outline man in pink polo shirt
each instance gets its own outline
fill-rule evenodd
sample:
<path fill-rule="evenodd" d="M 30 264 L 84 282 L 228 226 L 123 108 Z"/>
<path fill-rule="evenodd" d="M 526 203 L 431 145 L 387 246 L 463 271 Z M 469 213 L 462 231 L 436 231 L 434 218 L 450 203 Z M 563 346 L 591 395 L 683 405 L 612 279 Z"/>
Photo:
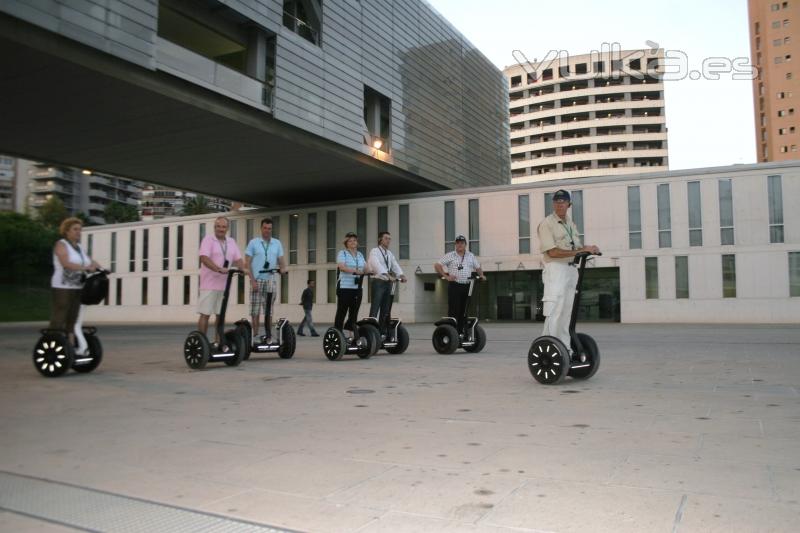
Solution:
<path fill-rule="evenodd" d="M 200 269 L 200 290 L 198 304 L 198 311 L 199 315 L 198 330 L 206 335 L 210 315 L 215 314 L 218 322 L 228 272 L 231 266 L 244 270 L 243 259 L 234 239 L 227 237 L 229 222 L 227 218 L 221 216 L 214 221 L 214 235 L 206 235 L 202 241 L 199 249 Z M 216 343 L 219 344 L 220 340 L 215 327 L 215 335 Z"/>

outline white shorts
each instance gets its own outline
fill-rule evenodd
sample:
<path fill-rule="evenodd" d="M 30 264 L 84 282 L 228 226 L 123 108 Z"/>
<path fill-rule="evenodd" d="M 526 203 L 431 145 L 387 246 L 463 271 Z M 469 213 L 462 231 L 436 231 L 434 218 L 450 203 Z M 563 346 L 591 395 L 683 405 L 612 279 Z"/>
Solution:
<path fill-rule="evenodd" d="M 200 289 L 199 294 L 197 312 L 204 315 L 216 315 L 220 314 L 223 300 L 224 291 L 220 290 L 208 290 Z"/>

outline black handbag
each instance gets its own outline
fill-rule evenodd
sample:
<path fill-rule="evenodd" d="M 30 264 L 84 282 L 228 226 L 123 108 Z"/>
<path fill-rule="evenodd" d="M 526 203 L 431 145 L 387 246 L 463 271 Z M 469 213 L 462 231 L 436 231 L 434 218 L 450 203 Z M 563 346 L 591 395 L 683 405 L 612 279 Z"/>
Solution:
<path fill-rule="evenodd" d="M 85 282 L 81 291 L 81 303 L 85 305 L 96 305 L 101 303 L 107 298 L 109 290 L 109 282 L 107 272 L 100 270 L 95 272 L 88 274 Z"/>

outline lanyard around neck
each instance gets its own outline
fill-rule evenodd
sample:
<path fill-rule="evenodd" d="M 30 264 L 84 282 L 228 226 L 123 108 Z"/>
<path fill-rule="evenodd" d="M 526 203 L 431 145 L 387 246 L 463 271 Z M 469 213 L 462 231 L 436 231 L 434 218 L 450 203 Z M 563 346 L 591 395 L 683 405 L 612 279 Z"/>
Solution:
<path fill-rule="evenodd" d="M 227 247 L 228 243 L 227 242 L 227 238 L 224 238 L 222 241 L 218 239 L 217 240 L 223 254 L 223 260 L 227 260 Z"/>
<path fill-rule="evenodd" d="M 265 259 L 266 260 L 268 260 L 268 251 L 271 245 L 271 239 L 268 241 L 266 245 L 264 245 L 264 240 L 262 237 L 261 242 L 261 244 L 264 251 Z"/>
<path fill-rule="evenodd" d="M 568 224 L 564 221 L 559 221 L 559 223 L 563 225 L 564 229 L 568 236 L 570 240 L 570 243 L 573 249 L 575 248 L 573 233 L 571 225 Z"/>
<path fill-rule="evenodd" d="M 387 250 L 385 254 L 383 250 L 383 249 L 380 245 L 379 247 L 379 251 L 381 254 L 384 260 L 385 266 L 386 264 L 387 271 L 391 270 L 390 267 L 390 262 L 389 258 L 391 253 Z"/>

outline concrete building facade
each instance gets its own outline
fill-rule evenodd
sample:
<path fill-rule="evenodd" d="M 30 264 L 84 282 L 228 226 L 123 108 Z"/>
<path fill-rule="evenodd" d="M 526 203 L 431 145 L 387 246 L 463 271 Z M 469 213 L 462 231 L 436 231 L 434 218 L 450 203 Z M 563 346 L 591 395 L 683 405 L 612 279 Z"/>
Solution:
<path fill-rule="evenodd" d="M 800 72 L 793 67 L 800 57 L 800 32 L 796 29 L 800 21 L 800 6 L 796 1 L 748 0 L 751 58 L 758 71 L 758 75 L 753 81 L 754 108 L 755 112 L 757 158 L 758 162 L 792 160 L 800 158 L 798 147 L 800 143 L 800 120 Z"/>
<path fill-rule="evenodd" d="M 480 285 L 477 298 L 482 319 L 535 321 L 541 294 L 541 256 L 535 228 L 549 211 L 552 193 L 561 187 L 572 191 L 572 214 L 586 242 L 600 246 L 605 255 L 594 260 L 587 273 L 587 289 L 581 313 L 588 319 L 633 322 L 703 322 L 796 323 L 800 314 L 800 212 L 783 208 L 800 196 L 800 163 L 785 162 L 606 177 L 598 177 L 379 198 L 349 203 L 309 204 L 271 211 L 231 212 L 231 233 L 243 250 L 249 239 L 258 235 L 259 220 L 272 216 L 276 234 L 284 244 L 290 272 L 282 278 L 276 314 L 297 321 L 302 315 L 298 301 L 308 278 L 316 279 L 315 317 L 318 322 L 331 322 L 335 311 L 336 254 L 347 231 L 359 233 L 362 252 L 374 247 L 379 229 L 393 232 L 393 249 L 410 280 L 400 290 L 394 313 L 411 322 L 429 322 L 446 312 L 446 286 L 434 273 L 433 263 L 451 248 L 456 235 L 463 232 L 487 273 L 488 281 Z M 96 260 L 114 270 L 108 303 L 89 310 L 90 321 L 163 321 L 186 322 L 194 320 L 198 288 L 198 243 L 212 227 L 215 215 L 86 228 L 84 243 Z M 243 282 L 233 291 L 229 317 L 246 316 L 249 294 Z"/>
<path fill-rule="evenodd" d="M 610 51 L 560 58 L 551 61 L 525 62 L 505 68 L 509 94 L 511 170 L 512 183 L 524 183 L 565 178 L 627 174 L 668 170 L 667 137 L 664 92 L 662 77 L 664 52 L 659 50 Z"/>

